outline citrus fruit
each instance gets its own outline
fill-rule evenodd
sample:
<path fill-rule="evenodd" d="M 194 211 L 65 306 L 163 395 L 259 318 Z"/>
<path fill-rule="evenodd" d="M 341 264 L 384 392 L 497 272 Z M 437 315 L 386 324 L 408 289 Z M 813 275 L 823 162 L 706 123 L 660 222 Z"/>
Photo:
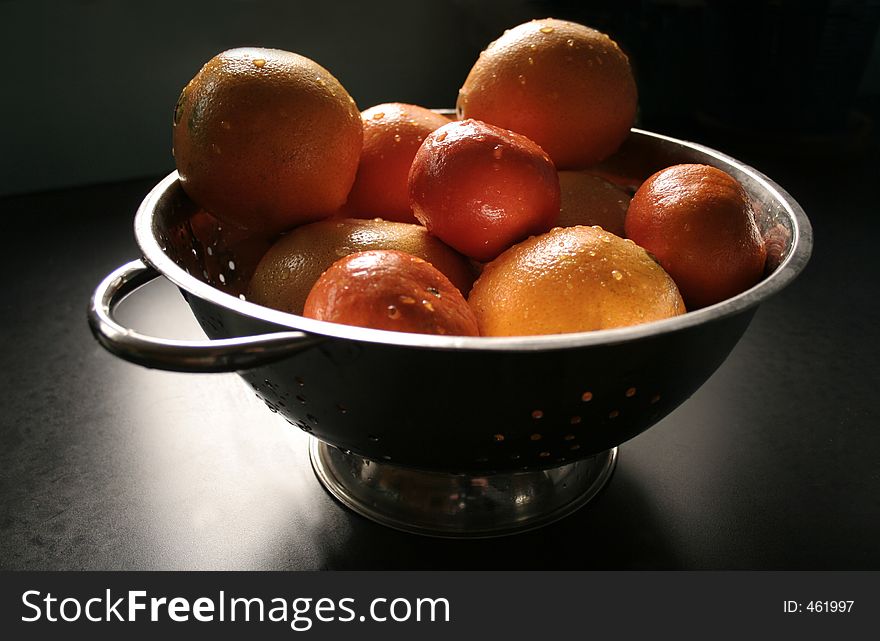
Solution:
<path fill-rule="evenodd" d="M 476 336 L 478 331 L 473 313 L 457 288 L 439 271 L 424 260 L 403 252 L 391 250 L 374 250 L 353 254 L 336 261 L 319 278 L 309 294 L 304 307 L 304 315 L 314 319 L 377 329 L 429 334 Z"/>
<path fill-rule="evenodd" d="M 257 231 L 276 232 L 332 215 L 345 201 L 355 177 L 363 136 L 361 118 L 355 103 L 339 82 L 325 69 L 308 58 L 290 52 L 273 49 L 242 48 L 225 51 L 210 59 L 186 86 L 178 99 L 173 118 L 173 151 L 183 190 L 198 204 L 226 222 Z"/>
<path fill-rule="evenodd" d="M 479 261 L 489 261 L 514 243 L 532 234 L 541 233 L 551 228 L 559 215 L 559 182 L 553 163 L 539 146 L 522 135 L 475 120 L 464 120 L 447 124 L 428 135 L 416 154 L 409 175 L 410 200 L 416 217 L 429 231 L 460 252 Z"/>
<path fill-rule="evenodd" d="M 592 226 L 597 225 L 618 236 L 624 236 L 624 222 L 630 198 L 626 192 L 601 177 L 582 171 L 563 170 L 558 172 L 561 194 L 561 206 L 557 226 L 564 227 L 580 225 Z"/>
<path fill-rule="evenodd" d="M 629 207 L 625 223 L 626 235 L 653 254 L 666 271 L 673 277 L 690 309 L 707 306 L 738 294 L 758 282 L 763 275 L 766 253 L 764 242 L 755 221 L 748 195 L 739 182 L 722 170 L 704 165 L 689 164 L 669 167 L 651 176 L 636 192 Z"/>
<path fill-rule="evenodd" d="M 427 232 L 421 225 L 374 220 L 346 219 L 332 219 L 301 226 L 278 239 L 259 262 L 248 287 L 247 298 L 252 302 L 291 313 L 301 314 L 308 293 L 320 275 L 337 260 L 352 253 L 376 249 L 394 249 L 412 254 L 429 262 L 448 277 L 453 284 L 465 294 L 469 291 L 474 278 L 473 268 L 467 259 Z"/>
<path fill-rule="evenodd" d="M 565 333 L 606 329 L 649 322 L 685 313 L 685 307 L 673 280 L 641 247 L 596 227 L 577 226 L 555 229 L 515 245 L 488 264 L 474 285 L 468 301 L 476 315 L 481 336 L 509 336 Z"/>
<path fill-rule="evenodd" d="M 408 174 L 416 153 L 426 136 L 450 121 L 446 117 L 419 106 L 399 103 L 379 104 L 362 112 L 364 131 L 364 141 L 355 181 L 343 212 L 348 216 L 362 218 L 380 217 L 392 221 L 416 223 L 409 201 L 408 186 Z"/>
<path fill-rule="evenodd" d="M 521 133 L 534 141 L 546 151 L 559 169 L 582 168 L 597 163 L 614 152 L 628 135 L 636 114 L 637 90 L 627 56 L 607 35 L 577 23 L 548 18 L 529 22 L 509 30 L 488 46 L 473 66 L 459 93 L 457 109 L 460 118 L 474 118 Z"/>

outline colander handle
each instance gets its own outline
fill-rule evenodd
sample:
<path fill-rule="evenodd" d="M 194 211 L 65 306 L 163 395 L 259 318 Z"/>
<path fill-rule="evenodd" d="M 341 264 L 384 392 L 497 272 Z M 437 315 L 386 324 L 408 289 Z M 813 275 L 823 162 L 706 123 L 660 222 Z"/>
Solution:
<path fill-rule="evenodd" d="M 88 313 L 89 325 L 97 341 L 111 353 L 125 360 L 151 368 L 172 371 L 201 373 L 238 371 L 270 363 L 312 346 L 323 339 L 298 331 L 289 331 L 226 339 L 195 341 L 172 340 L 143 335 L 118 323 L 113 316 L 116 305 L 129 294 L 160 275 L 158 271 L 138 259 L 122 266 L 107 276 L 96 289 L 91 300 Z"/>

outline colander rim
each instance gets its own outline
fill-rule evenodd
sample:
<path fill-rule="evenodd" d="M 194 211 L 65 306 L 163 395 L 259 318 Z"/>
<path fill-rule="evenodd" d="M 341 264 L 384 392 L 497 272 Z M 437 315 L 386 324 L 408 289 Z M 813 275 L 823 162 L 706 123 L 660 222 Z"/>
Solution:
<path fill-rule="evenodd" d="M 310 334 L 330 338 L 407 347 L 448 350 L 485 351 L 543 351 L 625 343 L 685 330 L 695 326 L 739 314 L 759 304 L 790 284 L 806 265 L 812 251 L 812 229 L 804 210 L 784 189 L 762 173 L 728 155 L 703 145 L 633 127 L 632 133 L 697 151 L 747 174 L 773 196 L 783 207 L 790 220 L 792 235 L 790 249 L 774 271 L 748 290 L 713 305 L 670 318 L 627 327 L 563 334 L 505 337 L 470 337 L 417 334 L 364 328 L 321 321 L 261 306 L 219 290 L 190 274 L 167 255 L 154 233 L 153 221 L 162 196 L 179 182 L 178 171 L 171 172 L 149 192 L 137 210 L 134 221 L 135 238 L 145 260 L 170 281 L 183 290 L 208 302 L 245 316 L 278 326 L 280 331 L 297 330 Z"/>

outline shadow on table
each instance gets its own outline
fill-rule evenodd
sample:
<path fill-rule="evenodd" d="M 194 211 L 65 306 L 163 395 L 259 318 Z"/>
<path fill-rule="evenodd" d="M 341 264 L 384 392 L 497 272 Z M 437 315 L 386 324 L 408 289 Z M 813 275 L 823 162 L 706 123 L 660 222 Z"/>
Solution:
<path fill-rule="evenodd" d="M 490 539 L 462 540 L 431 538 L 399 532 L 377 524 L 345 510 L 348 533 L 327 549 L 322 565 L 323 569 L 420 569 L 431 570 L 578 569 L 667 569 L 681 566 L 670 540 L 671 533 L 665 532 L 640 478 L 623 463 L 616 471 L 609 484 L 592 502 L 569 517 L 543 528 L 517 535 Z"/>

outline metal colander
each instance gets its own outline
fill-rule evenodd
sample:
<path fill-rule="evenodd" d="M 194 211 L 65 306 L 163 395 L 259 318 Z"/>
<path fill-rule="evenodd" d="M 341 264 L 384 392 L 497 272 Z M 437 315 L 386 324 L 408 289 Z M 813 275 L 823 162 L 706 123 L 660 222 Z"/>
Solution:
<path fill-rule="evenodd" d="M 251 304 L 241 294 L 268 242 L 227 229 L 187 199 L 174 172 L 152 189 L 136 214 L 135 233 L 144 257 L 110 274 L 95 292 L 88 318 L 96 338 L 112 353 L 145 366 L 180 371 L 237 371 L 271 410 L 314 437 L 311 457 L 318 477 L 337 498 L 366 516 L 401 529 L 450 536 L 486 536 L 536 527 L 576 509 L 590 498 L 612 474 L 617 446 L 650 427 L 688 398 L 718 368 L 744 332 L 758 304 L 791 282 L 803 268 L 811 251 L 811 229 L 804 212 L 786 192 L 754 169 L 706 147 L 635 129 L 620 151 L 601 170 L 635 185 L 658 169 L 677 163 L 711 164 L 738 178 L 749 194 L 770 250 L 767 276 L 753 288 L 721 303 L 676 317 L 638 326 L 573 334 L 505 338 L 432 336 L 374 330 L 317 321 Z M 112 317 L 116 303 L 140 285 L 161 274 L 177 285 L 210 340 L 187 342 L 151 338 L 122 327 Z"/>

